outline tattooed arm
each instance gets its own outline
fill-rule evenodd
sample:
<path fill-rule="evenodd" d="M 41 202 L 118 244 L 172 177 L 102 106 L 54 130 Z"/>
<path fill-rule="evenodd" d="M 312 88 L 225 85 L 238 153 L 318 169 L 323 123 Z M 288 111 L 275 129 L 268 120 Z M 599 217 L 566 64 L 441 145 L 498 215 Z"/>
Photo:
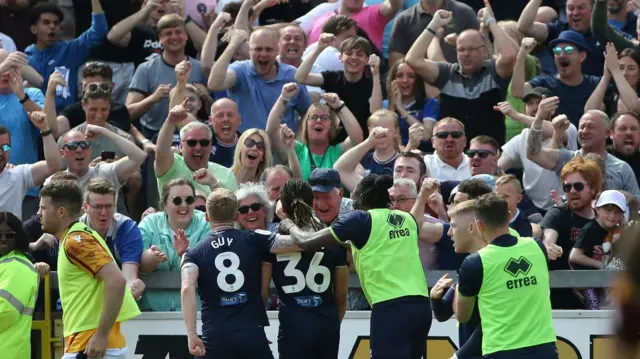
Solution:
<path fill-rule="evenodd" d="M 196 327 L 196 315 L 197 311 L 196 292 L 197 281 L 199 273 L 199 269 L 197 265 L 193 263 L 186 263 L 182 266 L 181 273 L 181 278 L 182 282 L 181 287 L 181 300 L 183 320 L 184 320 L 186 327 L 188 336 L 197 336 Z"/>
<path fill-rule="evenodd" d="M 542 123 L 543 119 L 539 116 L 536 116 L 536 118 L 532 124 L 527 139 L 527 158 L 538 165 L 549 170 L 553 170 L 556 166 L 560 158 L 560 154 L 557 149 L 545 148 L 542 147 L 543 137 Z"/>

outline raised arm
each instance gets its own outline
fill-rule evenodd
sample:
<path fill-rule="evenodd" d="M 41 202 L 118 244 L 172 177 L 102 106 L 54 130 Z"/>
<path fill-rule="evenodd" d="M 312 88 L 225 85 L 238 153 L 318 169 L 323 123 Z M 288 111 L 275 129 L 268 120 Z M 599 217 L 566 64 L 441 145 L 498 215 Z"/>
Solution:
<path fill-rule="evenodd" d="M 181 122 L 187 119 L 188 113 L 185 107 L 187 99 L 181 105 L 173 107 L 169 112 L 167 119 L 164 123 L 159 132 L 156 146 L 156 156 L 154 166 L 157 177 L 162 177 L 173 167 L 174 161 L 174 153 L 172 149 L 173 136 L 176 124 Z"/>
<path fill-rule="evenodd" d="M 31 169 L 33 181 L 36 186 L 42 185 L 47 177 L 58 171 L 62 168 L 62 162 L 61 155 L 48 124 L 46 113 L 38 111 L 36 112 L 27 113 L 33 125 L 41 131 L 43 140 L 45 161 L 40 161 L 31 165 Z"/>
<path fill-rule="evenodd" d="M 490 5 L 489 0 L 485 0 L 486 7 L 481 10 L 483 23 L 488 27 L 494 39 L 493 46 L 497 55 L 496 64 L 496 71 L 499 76 L 506 79 L 512 75 L 518 51 L 518 44 L 498 25 L 492 9 Z"/>
<path fill-rule="evenodd" d="M 283 159 L 287 156 L 286 151 L 286 147 L 280 140 L 280 135 L 282 118 L 287 108 L 289 101 L 295 96 L 298 91 L 298 85 L 295 83 L 287 83 L 282 88 L 280 97 L 274 104 L 267 118 L 266 131 L 271 143 L 273 144 L 273 148 L 277 151 L 278 156 Z"/>
<path fill-rule="evenodd" d="M 341 101 L 338 95 L 334 93 L 326 93 L 321 95 L 321 97 L 327 104 L 337 115 L 342 123 L 348 136 L 340 145 L 341 152 L 343 153 L 355 145 L 359 144 L 363 139 L 363 131 L 354 115 L 345 104 L 344 101 Z"/>
<path fill-rule="evenodd" d="M 373 82 L 373 86 L 372 93 L 369 99 L 370 112 L 373 113 L 378 110 L 383 108 L 383 97 L 381 85 L 380 72 L 380 59 L 376 54 L 371 54 L 369 61 L 369 65 L 371 70 Z"/>
<path fill-rule="evenodd" d="M 216 18 L 208 31 L 201 54 L 201 64 L 203 73 L 208 77 L 214 64 L 217 51 L 218 35 L 222 29 L 231 19 L 231 15 L 226 12 L 221 12 Z"/>
<path fill-rule="evenodd" d="M 596 0 L 593 5 L 591 16 L 591 31 L 595 39 L 601 44 L 605 44 L 612 41 L 617 51 L 621 51 L 627 48 L 638 48 L 633 42 L 617 31 L 610 25 L 609 26 L 608 17 L 607 0 Z"/>
<path fill-rule="evenodd" d="M 227 69 L 233 56 L 240 47 L 248 39 L 248 35 L 246 31 L 237 29 L 232 30 L 229 44 L 225 50 L 214 64 L 208 78 L 208 89 L 215 91 L 224 91 L 236 85 L 236 75 L 234 71 Z"/>
<path fill-rule="evenodd" d="M 560 152 L 556 149 L 542 148 L 543 135 L 542 126 L 542 122 L 553 113 L 539 107 L 539 109 L 535 119 L 531 127 L 527 140 L 527 158 L 542 167 L 549 170 L 553 170 L 556 166 L 560 158 Z"/>
<path fill-rule="evenodd" d="M 418 38 L 413 44 L 405 56 L 406 63 L 423 79 L 430 84 L 434 84 L 439 75 L 439 71 L 438 64 L 431 60 L 425 58 L 425 54 L 435 35 L 440 29 L 448 25 L 452 18 L 451 12 L 443 10 L 438 10 L 429 24 Z"/>
<path fill-rule="evenodd" d="M 286 124 L 280 124 L 280 135 L 279 140 L 284 146 L 286 154 L 286 157 L 289 167 L 293 174 L 293 179 L 301 179 L 302 175 L 300 163 L 297 154 L 295 150 L 296 145 L 295 134 Z"/>
<path fill-rule="evenodd" d="M 56 85 L 66 86 L 66 83 L 60 72 L 56 71 L 50 75 L 45 96 L 44 111 L 47 117 L 47 121 L 55 139 L 63 135 L 70 130 L 69 121 L 64 116 L 60 116 L 66 121 L 66 126 L 63 121 L 63 126 L 58 126 L 61 121 L 57 116 L 55 99 L 56 93 Z"/>
<path fill-rule="evenodd" d="M 324 83 L 324 79 L 322 74 L 317 74 L 311 73 L 312 67 L 320 54 L 328 47 L 335 43 L 336 40 L 334 34 L 322 33 L 319 38 L 315 50 L 304 59 L 294 75 L 294 78 L 296 82 L 307 85 L 321 87 Z"/>
<path fill-rule="evenodd" d="M 616 53 L 615 46 L 611 43 L 606 44 L 605 59 L 605 66 L 613 79 L 617 89 L 620 98 L 628 110 L 636 113 L 640 113 L 640 100 L 636 92 L 625 78 L 621 70 L 617 51 Z M 607 87 L 603 90 L 606 91 Z"/>
<path fill-rule="evenodd" d="M 384 16 L 386 19 L 390 20 L 402 9 L 403 5 L 403 0 L 385 0 L 381 5 L 379 9 L 380 14 Z"/>
<path fill-rule="evenodd" d="M 25 65 L 21 70 L 21 74 L 25 81 L 30 85 L 37 88 L 41 88 L 44 82 L 42 75 L 41 75 L 32 67 L 28 65 Z"/>
<path fill-rule="evenodd" d="M 539 7 L 541 6 L 542 0 L 530 0 L 523 10 L 517 23 L 517 30 L 526 36 L 532 37 L 539 43 L 545 43 L 548 35 L 548 29 L 546 24 L 540 23 L 535 21 Z"/>
<path fill-rule="evenodd" d="M 197 335 L 196 322 L 197 309 L 196 296 L 196 292 L 199 270 L 198 266 L 194 263 L 188 262 L 183 265 L 181 271 L 181 302 L 182 314 L 185 324 L 187 333 L 189 350 L 190 354 L 197 356 L 205 356 L 205 348 L 203 342 Z"/>
<path fill-rule="evenodd" d="M 123 48 L 127 47 L 129 45 L 131 38 L 131 32 L 136 25 L 144 23 L 153 9 L 159 6 L 165 6 L 160 4 L 161 0 L 147 0 L 145 4 L 140 9 L 140 10 L 115 24 L 107 34 L 107 40 L 115 46 Z"/>
<path fill-rule="evenodd" d="M 524 96 L 525 74 L 525 66 L 527 58 L 537 44 L 535 39 L 531 37 L 527 37 L 522 40 L 515 62 L 511 80 L 511 87 L 512 95 L 516 98 L 522 99 Z"/>
<path fill-rule="evenodd" d="M 377 143 L 385 140 L 391 133 L 388 129 L 380 127 L 376 127 L 371 130 L 368 137 L 366 140 L 345 152 L 340 156 L 333 166 L 334 169 L 339 172 L 342 183 L 349 192 L 353 192 L 362 179 L 362 175 L 356 171 L 357 166 L 365 155 L 374 148 Z"/>
<path fill-rule="evenodd" d="M 611 74 L 605 65 L 604 73 L 595 89 L 591 94 L 587 100 L 584 107 L 584 111 L 595 110 L 605 110 L 604 99 L 605 95 L 608 87 L 612 78 Z"/>
<path fill-rule="evenodd" d="M 509 102 L 505 101 L 503 102 L 499 102 L 496 107 L 494 105 L 494 110 L 500 111 L 506 116 L 508 116 L 515 121 L 523 125 L 528 128 L 532 125 L 536 118 L 517 112 Z M 550 138 L 553 134 L 553 125 L 548 121 L 543 121 L 542 123 L 543 139 Z M 553 97 L 548 100 L 544 102 L 540 102 L 539 106 L 546 106 L 553 107 L 557 108 L 559 101 L 558 97 Z"/>
<path fill-rule="evenodd" d="M 140 92 L 132 90 L 128 93 L 126 100 L 126 106 L 132 119 L 140 118 L 143 115 L 150 110 L 153 105 L 158 102 L 169 96 L 171 88 L 171 86 L 167 84 L 163 85 L 159 85 L 157 89 L 152 94 L 148 96 Z"/>

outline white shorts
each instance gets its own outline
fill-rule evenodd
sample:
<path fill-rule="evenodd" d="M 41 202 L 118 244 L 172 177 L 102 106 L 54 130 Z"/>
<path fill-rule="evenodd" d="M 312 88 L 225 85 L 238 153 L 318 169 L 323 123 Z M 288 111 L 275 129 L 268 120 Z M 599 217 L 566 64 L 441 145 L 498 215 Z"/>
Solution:
<path fill-rule="evenodd" d="M 107 349 L 106 354 L 102 359 L 126 359 L 127 353 L 127 348 L 125 347 L 126 348 L 116 349 Z M 61 359 L 76 359 L 78 353 L 65 353 Z M 92 359 L 94 358 L 89 358 Z"/>

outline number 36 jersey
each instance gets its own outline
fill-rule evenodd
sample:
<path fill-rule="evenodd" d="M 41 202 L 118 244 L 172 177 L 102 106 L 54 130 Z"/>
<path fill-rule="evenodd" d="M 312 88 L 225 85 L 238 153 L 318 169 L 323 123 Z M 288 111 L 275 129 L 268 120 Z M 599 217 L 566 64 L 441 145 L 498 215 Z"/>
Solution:
<path fill-rule="evenodd" d="M 202 303 L 202 330 L 204 336 L 241 329 L 269 326 L 261 293 L 262 263 L 269 262 L 271 247 L 278 234 L 263 231 L 259 233 L 232 229 L 211 233 L 194 247 L 187 250 L 183 258 L 182 267 L 189 263 L 195 264 L 199 268 L 198 283 L 198 290 Z"/>
<path fill-rule="evenodd" d="M 325 247 L 317 252 L 307 252 L 272 255 L 271 260 L 273 267 L 273 280 L 277 288 L 281 306 L 280 311 L 281 325 L 283 321 L 282 316 L 288 314 L 292 316 L 298 316 L 311 313 L 337 320 L 337 311 L 334 298 L 334 276 L 336 267 L 346 267 L 346 250 L 337 244 Z"/>

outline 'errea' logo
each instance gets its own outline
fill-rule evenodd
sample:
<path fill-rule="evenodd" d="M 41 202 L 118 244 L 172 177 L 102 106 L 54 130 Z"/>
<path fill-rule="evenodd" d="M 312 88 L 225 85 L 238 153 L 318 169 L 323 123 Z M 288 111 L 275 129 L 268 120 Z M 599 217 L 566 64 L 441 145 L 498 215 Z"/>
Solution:
<path fill-rule="evenodd" d="M 532 268 L 532 263 L 524 257 L 522 256 L 518 259 L 510 258 L 505 267 L 504 271 L 508 273 L 516 279 L 509 280 L 508 279 L 506 283 L 507 289 L 515 289 L 524 287 L 528 287 L 533 285 L 537 285 L 537 280 L 535 276 L 526 277 Z"/>
<path fill-rule="evenodd" d="M 395 229 L 389 231 L 389 239 L 397 239 L 402 237 L 406 237 L 410 236 L 410 232 L 408 228 L 404 228 L 405 219 L 402 215 L 395 213 L 390 213 L 388 216 L 387 221 L 390 226 Z"/>
<path fill-rule="evenodd" d="M 389 213 L 387 220 L 388 224 L 395 228 L 399 228 L 403 227 L 405 219 L 402 215 L 393 213 Z"/>

